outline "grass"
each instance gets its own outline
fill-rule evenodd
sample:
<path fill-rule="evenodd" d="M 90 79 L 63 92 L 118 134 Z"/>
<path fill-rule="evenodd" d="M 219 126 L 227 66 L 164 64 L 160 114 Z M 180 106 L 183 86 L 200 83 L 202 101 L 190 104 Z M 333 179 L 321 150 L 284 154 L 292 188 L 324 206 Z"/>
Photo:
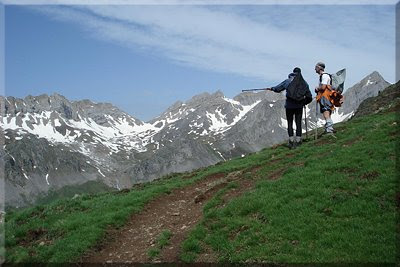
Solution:
<path fill-rule="evenodd" d="M 395 113 L 381 113 L 366 117 L 358 118 L 346 123 L 340 124 L 336 141 L 326 136 L 315 142 L 309 142 L 297 149 L 292 157 L 284 157 L 272 166 L 267 164 L 254 175 L 259 177 L 253 190 L 223 205 L 219 205 L 223 191 L 216 195 L 204 208 L 204 218 L 189 235 L 182 245 L 181 259 L 186 262 L 193 262 L 207 247 L 211 248 L 221 262 L 316 263 L 394 263 L 396 259 L 396 214 L 398 210 L 395 203 L 397 183 L 396 179 L 395 158 L 399 148 L 395 141 L 399 138 L 398 124 Z M 276 173 L 281 177 L 270 180 Z"/>
<path fill-rule="evenodd" d="M 175 174 L 156 181 L 138 186 L 127 192 L 110 192 L 96 195 L 84 194 L 74 199 L 66 199 L 35 207 L 8 211 L 5 218 L 5 231 L 6 263 L 40 262 L 53 263 L 74 262 L 104 238 L 107 229 L 120 227 L 125 224 L 131 215 L 141 211 L 146 203 L 159 196 L 171 193 L 174 189 L 186 186 L 213 174 L 243 171 L 245 178 L 257 180 L 254 189 L 222 206 L 224 194 L 239 184 L 231 183 L 219 192 L 205 205 L 203 218 L 182 244 L 181 260 L 192 263 L 208 247 L 221 262 L 244 262 L 321 263 L 350 262 L 394 263 L 396 252 L 396 201 L 395 157 L 400 148 L 395 144 L 400 135 L 395 113 L 381 113 L 359 118 L 338 125 L 337 140 L 326 137 L 305 143 L 299 148 L 292 151 L 281 145 L 240 158 L 198 170 L 190 174 Z M 148 252 L 150 257 L 157 257 L 170 236 L 165 231 L 158 241 L 156 248 Z M 249 171 L 259 166 L 256 173 Z"/>
<path fill-rule="evenodd" d="M 172 233 L 168 230 L 164 230 L 160 235 L 157 240 L 157 242 L 155 245 L 155 247 L 153 247 L 148 251 L 148 255 L 151 260 L 158 257 L 161 251 L 164 247 L 169 245 L 169 241 L 172 235 Z"/>
<path fill-rule="evenodd" d="M 43 205 L 49 204 L 57 200 L 64 199 L 70 199 L 76 195 L 85 194 L 94 194 L 98 192 L 110 192 L 114 190 L 101 182 L 95 181 L 89 181 L 82 184 L 76 185 L 69 185 L 55 191 L 51 191 L 46 195 L 36 201 L 36 204 Z"/>

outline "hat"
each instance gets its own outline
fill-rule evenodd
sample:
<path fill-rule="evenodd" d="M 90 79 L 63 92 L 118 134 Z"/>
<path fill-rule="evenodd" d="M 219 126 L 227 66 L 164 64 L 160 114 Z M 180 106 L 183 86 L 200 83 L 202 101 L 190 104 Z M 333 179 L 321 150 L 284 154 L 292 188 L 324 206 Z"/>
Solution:
<path fill-rule="evenodd" d="M 315 65 L 323 69 L 325 69 L 325 64 L 323 62 L 319 62 Z"/>
<path fill-rule="evenodd" d="M 295 67 L 293 70 L 293 73 L 301 73 L 301 69 L 299 67 Z"/>

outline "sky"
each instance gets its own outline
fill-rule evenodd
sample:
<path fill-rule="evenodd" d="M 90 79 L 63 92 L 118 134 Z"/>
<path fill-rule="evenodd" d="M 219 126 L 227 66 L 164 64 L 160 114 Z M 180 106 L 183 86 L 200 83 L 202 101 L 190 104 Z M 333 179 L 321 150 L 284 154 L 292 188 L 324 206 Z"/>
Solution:
<path fill-rule="evenodd" d="M 177 101 L 186 101 L 195 95 L 220 90 L 228 97 L 232 98 L 240 93 L 242 89 L 271 87 L 284 80 L 294 67 L 300 67 L 312 90 L 318 83 L 318 77 L 314 70 L 315 62 L 325 61 L 327 72 L 333 73 L 343 68 L 347 69 L 346 87 L 350 87 L 375 70 L 391 83 L 395 83 L 395 5 L 236 5 L 5 5 L 5 92 L 7 96 L 23 97 L 33 95 L 59 93 L 71 100 L 89 99 L 95 102 L 109 102 L 138 119 L 146 121 L 156 117 Z"/>

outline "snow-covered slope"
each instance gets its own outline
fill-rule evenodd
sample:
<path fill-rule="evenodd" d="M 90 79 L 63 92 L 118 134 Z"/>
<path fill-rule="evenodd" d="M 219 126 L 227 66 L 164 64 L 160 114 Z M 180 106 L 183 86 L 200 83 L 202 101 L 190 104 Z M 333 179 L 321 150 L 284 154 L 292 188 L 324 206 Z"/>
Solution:
<path fill-rule="evenodd" d="M 1 120 L 1 125 L 3 129 L 15 130 L 18 135 L 22 135 L 28 133 L 35 135 L 39 138 L 44 138 L 53 143 L 61 143 L 81 151 L 86 150 L 86 144 L 98 145 L 103 146 L 115 153 L 122 149 L 129 150 L 133 149 L 140 152 L 145 150 L 145 146 L 148 142 L 152 134 L 160 130 L 149 123 L 144 123 L 121 111 L 109 104 L 98 104 L 88 101 L 74 102 L 70 101 L 59 95 L 55 94 L 51 96 L 43 95 L 36 97 L 28 97 L 24 99 L 18 99 L 11 97 L 4 98 L 5 108 L 5 115 Z M 129 142 L 126 141 L 128 136 Z"/>

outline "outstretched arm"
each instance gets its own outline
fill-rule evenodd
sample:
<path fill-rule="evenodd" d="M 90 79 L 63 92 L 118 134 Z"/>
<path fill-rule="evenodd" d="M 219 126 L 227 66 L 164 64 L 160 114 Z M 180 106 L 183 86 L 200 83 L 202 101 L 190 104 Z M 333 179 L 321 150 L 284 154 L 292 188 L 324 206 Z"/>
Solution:
<path fill-rule="evenodd" d="M 272 87 L 271 86 L 271 90 L 277 93 L 282 92 L 282 91 L 287 89 L 290 83 L 290 81 L 291 80 L 287 79 L 285 80 L 276 86 Z"/>

